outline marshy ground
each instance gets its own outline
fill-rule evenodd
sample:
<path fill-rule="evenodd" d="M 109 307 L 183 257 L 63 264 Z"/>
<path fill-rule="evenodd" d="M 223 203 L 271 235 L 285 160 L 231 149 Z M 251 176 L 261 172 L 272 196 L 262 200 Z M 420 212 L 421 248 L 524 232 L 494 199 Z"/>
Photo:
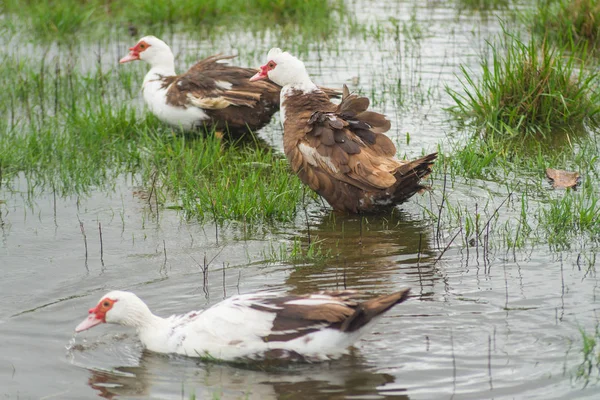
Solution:
<path fill-rule="evenodd" d="M 173 2 L 139 2 L 136 13 L 123 2 L 58 2 L 46 9 L 31 2 L 7 1 L 0 9 L 0 116 L 0 332 L 0 393 L 6 398 L 143 398 L 302 399 L 351 398 L 596 398 L 600 373 L 596 256 L 600 248 L 600 172 L 597 115 L 600 110 L 596 22 L 597 1 L 427 1 L 334 1 L 329 9 L 298 1 L 242 2 L 226 9 L 220 2 L 206 2 L 201 25 Z M 165 126 L 146 112 L 139 91 L 148 66 L 138 63 L 118 66 L 118 61 L 141 36 L 154 33 L 172 46 L 179 72 L 201 58 L 215 53 L 238 54 L 236 64 L 259 67 L 268 49 L 276 45 L 301 56 L 316 83 L 335 88 L 344 84 L 370 98 L 373 108 L 392 119 L 391 136 L 403 158 L 439 151 L 441 156 L 429 181 L 432 190 L 406 203 L 389 215 L 361 217 L 333 214 L 291 174 L 281 150 L 281 130 L 278 119 L 243 143 L 226 143 L 208 136 L 184 135 Z M 264 290 L 303 292 L 344 287 L 382 293 L 409 286 L 415 297 L 390 312 L 348 357 L 333 363 L 270 369 L 204 362 L 143 352 L 131 331 L 107 326 L 74 338 L 73 328 L 107 289 L 132 289 L 161 316 L 205 308 L 233 294 Z M 553 189 L 545 177 L 546 167 L 579 172 L 582 181 L 576 190 Z"/>

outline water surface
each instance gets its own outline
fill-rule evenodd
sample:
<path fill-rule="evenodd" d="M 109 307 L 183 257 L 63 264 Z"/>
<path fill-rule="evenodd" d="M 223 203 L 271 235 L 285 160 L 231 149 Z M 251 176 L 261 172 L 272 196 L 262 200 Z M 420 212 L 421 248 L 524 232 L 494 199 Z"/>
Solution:
<path fill-rule="evenodd" d="M 441 202 L 443 182 L 440 173 L 432 183 L 434 191 L 407 203 L 391 215 L 365 218 L 340 216 L 311 203 L 307 219 L 301 214 L 293 224 L 246 230 L 238 224 L 222 226 L 185 220 L 177 211 L 165 209 L 157 215 L 141 193 L 140 177 L 123 175 L 109 187 L 92 188 L 87 195 L 64 197 L 34 190 L 23 176 L 0 190 L 0 265 L 2 269 L 0 314 L 0 393 L 5 398 L 131 398 L 180 399 L 195 393 L 196 398 L 251 399 L 428 399 L 597 398 L 600 392 L 593 383 L 586 387 L 572 378 L 582 359 L 580 328 L 592 332 L 597 323 L 597 277 L 576 251 L 554 252 L 545 243 L 512 251 L 495 236 L 486 251 L 481 243 L 470 245 L 459 238 L 444 251 L 456 231 L 439 231 L 423 219 L 424 208 L 433 209 Z M 411 286 L 414 297 L 389 312 L 342 360 L 322 364 L 267 368 L 210 363 L 144 351 L 131 330 L 106 325 L 76 336 L 72 331 L 104 292 L 114 289 L 133 290 L 160 316 L 206 308 L 233 294 L 269 290 L 303 293 L 319 290 L 349 288 L 384 293 Z M 459 12 L 453 2 L 357 2 L 350 3 L 361 22 L 382 28 L 382 35 L 368 33 L 310 44 L 303 57 L 315 82 L 335 88 L 345 84 L 371 97 L 374 108 L 389 115 L 393 127 L 390 135 L 398 144 L 400 154 L 413 157 L 468 133 L 455 130 L 443 109 L 451 104 L 444 87 L 460 88 L 456 75 L 462 62 L 476 71 L 483 42 L 502 30 L 496 17 L 478 12 Z M 237 31 L 207 42 L 191 34 L 168 37 L 182 69 L 201 56 L 219 52 L 240 54 L 239 64 L 259 66 L 269 48 L 279 44 L 276 31 L 259 36 Z M 508 195 L 501 182 L 459 181 L 450 183 L 445 194 L 466 207 L 498 207 Z M 332 257 L 325 260 L 282 261 L 270 256 L 284 242 L 289 248 L 295 238 L 307 247 L 309 231 L 312 239 L 322 240 L 321 249 Z M 112 39 L 103 45 L 102 68 L 111 68 L 133 40 Z M 276 119 L 260 133 L 272 146 L 281 150 L 281 129 Z M 500 222 L 519 217 L 518 202 L 509 201 L 500 214 Z M 96 60 L 82 58 L 78 68 L 97 68 Z M 591 243 L 582 257 L 591 258 L 598 248 Z M 145 65 L 127 65 L 140 70 L 140 85 Z M 211 262 L 203 272 L 204 260 Z"/>

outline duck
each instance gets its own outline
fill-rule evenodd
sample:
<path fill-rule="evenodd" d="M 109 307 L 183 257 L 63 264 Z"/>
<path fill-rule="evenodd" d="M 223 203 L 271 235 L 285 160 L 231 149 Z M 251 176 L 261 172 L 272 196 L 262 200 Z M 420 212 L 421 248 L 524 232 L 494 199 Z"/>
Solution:
<path fill-rule="evenodd" d="M 298 175 L 301 181 L 326 200 L 334 210 L 351 214 L 380 212 L 402 203 L 426 188 L 419 183 L 429 175 L 438 153 L 432 153 L 412 161 L 396 159 L 396 147 L 384 133 L 390 129 L 391 123 L 383 114 L 368 110 L 370 99 L 349 93 L 348 87 L 344 85 L 341 103 L 335 105 L 328 97 L 310 78 L 303 62 L 289 53 L 273 47 L 268 53 L 266 62 L 250 80 L 254 82 L 268 79 L 282 86 L 280 96 L 284 151 L 293 171 Z"/>
<path fill-rule="evenodd" d="M 169 46 L 162 40 L 154 36 L 144 36 L 132 47 L 127 55 L 120 59 L 121 64 L 141 60 L 150 64 L 150 68 L 143 81 L 142 92 L 144 100 L 151 112 L 163 122 L 187 132 L 201 128 L 222 133 L 227 133 L 233 137 L 241 137 L 249 131 L 256 131 L 268 124 L 273 114 L 279 110 L 279 86 L 269 81 L 254 83 L 248 80 L 257 70 L 233 66 L 225 62 L 236 57 L 217 54 L 199 61 L 186 72 L 179 75 L 175 72 L 174 54 Z"/>
<path fill-rule="evenodd" d="M 142 91 L 144 100 L 150 110 L 159 120 L 174 127 L 189 131 L 203 129 L 216 132 L 218 136 L 242 137 L 249 132 L 256 132 L 269 123 L 273 114 L 279 110 L 279 94 L 281 87 L 271 81 L 252 82 L 248 80 L 256 73 L 256 69 L 233 66 L 226 62 L 236 57 L 221 54 L 213 55 L 199 61 L 186 72 L 178 75 L 175 70 L 174 54 L 169 46 L 162 40 L 154 36 L 143 36 L 134 46 L 129 48 L 129 53 L 119 60 L 121 64 L 141 60 L 150 64 L 150 68 L 143 81 Z M 339 91 L 323 88 L 331 97 L 339 97 Z"/>
<path fill-rule="evenodd" d="M 74 330 L 78 333 L 104 323 L 121 325 L 134 328 L 143 346 L 149 351 L 224 361 L 260 361 L 271 360 L 316 362 L 336 359 L 347 353 L 347 349 L 369 330 L 376 321 L 388 310 L 407 299 L 410 289 L 406 288 L 397 292 L 361 301 L 366 295 L 358 291 L 327 291 L 303 295 L 298 295 L 275 292 L 262 292 L 233 296 L 203 311 L 195 311 L 163 318 L 153 314 L 145 303 L 132 292 L 115 290 L 105 294 L 93 308 L 89 309 L 88 316 Z"/>

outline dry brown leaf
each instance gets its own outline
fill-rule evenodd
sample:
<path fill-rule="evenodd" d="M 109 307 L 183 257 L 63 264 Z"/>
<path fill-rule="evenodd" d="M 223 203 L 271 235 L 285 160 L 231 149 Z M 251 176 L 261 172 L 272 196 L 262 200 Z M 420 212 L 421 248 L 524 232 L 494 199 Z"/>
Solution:
<path fill-rule="evenodd" d="M 554 188 L 572 188 L 576 186 L 579 182 L 580 176 L 578 172 L 574 172 L 562 170 L 559 170 L 551 168 L 546 168 L 546 174 L 549 180 L 550 179 L 552 184 Z"/>

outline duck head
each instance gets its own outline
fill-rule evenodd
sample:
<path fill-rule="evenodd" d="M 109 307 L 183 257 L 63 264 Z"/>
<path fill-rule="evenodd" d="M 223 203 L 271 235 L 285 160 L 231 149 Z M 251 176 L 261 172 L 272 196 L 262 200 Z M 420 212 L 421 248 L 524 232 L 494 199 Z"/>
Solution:
<path fill-rule="evenodd" d="M 120 291 L 111 291 L 102 297 L 95 307 L 89 309 L 87 318 L 78 325 L 75 329 L 76 332 L 82 332 L 102 323 L 110 323 L 136 327 L 140 327 L 147 319 L 151 318 L 152 314 L 146 304 L 134 294 L 130 292 Z"/>
<path fill-rule="evenodd" d="M 135 46 L 131 47 L 129 54 L 118 61 L 121 63 L 125 63 L 138 60 L 142 60 L 147 62 L 152 66 L 158 66 L 166 63 L 170 65 L 174 63 L 174 56 L 169 46 L 163 41 L 153 36 L 145 36 L 138 41 Z"/>
<path fill-rule="evenodd" d="M 278 48 L 273 48 L 268 52 L 267 59 L 267 63 L 260 67 L 260 71 L 250 78 L 250 81 L 255 81 L 267 78 L 281 86 L 300 84 L 311 82 L 303 62 L 289 53 L 285 52 Z"/>

